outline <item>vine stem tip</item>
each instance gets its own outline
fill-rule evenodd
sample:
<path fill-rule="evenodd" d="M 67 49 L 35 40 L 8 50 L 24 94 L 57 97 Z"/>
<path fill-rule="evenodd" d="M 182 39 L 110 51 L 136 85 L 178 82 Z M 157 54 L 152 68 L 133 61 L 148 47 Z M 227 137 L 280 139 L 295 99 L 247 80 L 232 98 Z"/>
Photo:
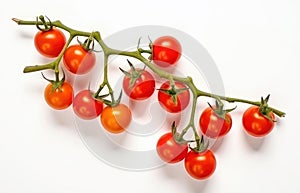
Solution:
<path fill-rule="evenodd" d="M 21 20 L 17 18 L 12 18 L 12 20 L 18 24 L 19 24 L 19 23 Z"/>

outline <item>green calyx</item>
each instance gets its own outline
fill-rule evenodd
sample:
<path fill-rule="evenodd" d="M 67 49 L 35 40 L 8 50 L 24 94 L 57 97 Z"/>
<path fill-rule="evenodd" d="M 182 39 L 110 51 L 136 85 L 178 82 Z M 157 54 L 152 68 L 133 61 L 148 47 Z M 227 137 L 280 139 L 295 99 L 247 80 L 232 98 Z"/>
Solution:
<path fill-rule="evenodd" d="M 95 51 L 94 48 L 94 36 L 93 31 L 88 38 L 87 37 L 83 43 L 77 38 L 77 42 L 82 46 L 82 48 L 88 52 L 91 51 Z"/>
<path fill-rule="evenodd" d="M 216 103 L 214 107 L 209 103 L 208 104 L 210 107 L 214 112 L 217 116 L 225 120 L 226 120 L 226 114 L 236 109 L 237 106 L 233 107 L 235 108 L 228 109 L 224 109 L 224 105 L 220 99 L 218 99 L 217 98 Z"/>
<path fill-rule="evenodd" d="M 36 27 L 41 31 L 45 32 L 50 30 L 54 27 L 53 26 L 50 19 L 46 16 L 44 17 L 43 15 L 38 16 L 40 17 L 36 17 Z M 40 20 L 42 24 L 44 27 L 45 28 L 41 28 L 39 23 L 39 19 Z M 46 17 L 48 21 L 48 22 L 45 21 L 45 17 Z"/>
<path fill-rule="evenodd" d="M 204 137 L 202 134 L 201 137 L 199 140 L 196 140 L 196 147 L 193 147 L 189 146 L 189 147 L 192 151 L 199 152 L 203 152 L 207 150 L 209 145 L 209 141 L 206 141 L 205 143 Z"/>
<path fill-rule="evenodd" d="M 143 69 L 139 70 L 141 69 L 136 69 L 131 62 L 127 59 L 127 61 L 131 69 L 131 71 L 129 72 L 126 71 L 119 67 L 119 68 L 124 75 L 129 78 L 130 78 L 129 87 L 130 89 L 133 88 L 133 87 L 138 79 L 140 78 L 142 74 L 145 69 L 146 65 Z"/>
<path fill-rule="evenodd" d="M 270 97 L 270 93 L 266 98 L 261 97 L 261 103 L 259 107 L 259 111 L 264 117 L 273 122 L 275 122 L 275 120 L 273 120 L 272 116 L 271 118 L 272 108 L 271 110 L 268 106 L 268 102 Z"/>
<path fill-rule="evenodd" d="M 42 72 L 41 73 L 43 78 L 52 84 L 52 87 L 51 92 L 56 91 L 54 90 L 59 89 L 61 92 L 61 88 L 63 84 L 65 81 L 65 74 L 63 70 L 62 69 L 63 75 L 62 79 L 59 79 L 59 74 L 57 73 L 55 73 L 55 80 L 53 80 L 46 78 Z"/>
<path fill-rule="evenodd" d="M 171 88 L 169 89 L 156 89 L 166 94 L 171 96 L 172 100 L 173 101 L 176 106 L 177 104 L 177 95 L 189 89 L 190 88 L 179 88 L 181 89 L 175 88 L 174 82 L 173 85 L 171 82 Z"/>

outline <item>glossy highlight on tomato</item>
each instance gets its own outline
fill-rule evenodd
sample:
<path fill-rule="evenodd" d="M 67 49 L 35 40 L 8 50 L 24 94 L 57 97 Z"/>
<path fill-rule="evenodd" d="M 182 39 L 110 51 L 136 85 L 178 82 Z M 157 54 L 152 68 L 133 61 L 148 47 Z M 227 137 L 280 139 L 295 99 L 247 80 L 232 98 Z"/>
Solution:
<path fill-rule="evenodd" d="M 89 90 L 83 90 L 79 92 L 78 92 L 74 98 L 73 101 L 73 109 L 76 115 L 82 119 L 89 120 L 93 119 L 99 116 L 101 113 L 103 109 L 103 103 L 100 101 L 95 99 L 92 95 L 91 91 Z"/>
<path fill-rule="evenodd" d="M 249 135 L 256 137 L 263 137 L 267 135 L 273 130 L 274 126 L 274 124 L 275 116 L 273 112 L 270 112 L 270 119 L 266 118 L 261 112 L 260 114 L 259 107 L 257 106 L 251 106 L 245 111 L 242 118 L 242 122 L 245 130 Z"/>
<path fill-rule="evenodd" d="M 65 82 L 60 86 L 62 87 L 53 89 L 53 84 L 51 83 L 49 83 L 46 87 L 44 91 L 44 96 L 45 100 L 49 106 L 53 108 L 53 109 L 60 110 L 68 108 L 72 103 L 73 97 L 73 89 L 71 85 L 67 82 Z"/>
<path fill-rule="evenodd" d="M 46 57 L 53 58 L 58 56 L 62 50 L 66 43 L 66 38 L 64 34 L 61 30 L 58 29 L 53 27 L 53 28 L 47 31 L 41 31 L 37 32 L 34 38 L 34 43 L 37 50 L 40 54 Z"/>
<path fill-rule="evenodd" d="M 183 83 L 179 82 L 175 82 L 175 89 L 182 89 L 182 90 L 175 94 L 176 100 L 176 101 L 173 100 L 172 95 L 172 94 L 167 93 L 164 91 L 162 90 L 169 90 L 171 89 L 171 85 L 169 81 L 166 81 L 161 85 L 159 90 L 158 93 L 158 100 L 160 105 L 167 111 L 171 113 L 177 113 L 184 110 L 188 105 L 190 100 L 190 95 L 189 91 L 185 85 Z"/>
<path fill-rule="evenodd" d="M 185 142 L 185 144 L 180 144 L 175 141 L 171 132 L 170 132 L 161 136 L 158 141 L 156 145 L 156 150 L 159 156 L 164 162 L 171 163 L 176 163 L 182 161 L 185 157 L 188 151 L 188 146 Z"/>
<path fill-rule="evenodd" d="M 226 113 L 224 118 L 219 117 L 214 111 L 211 107 L 207 107 L 201 114 L 199 120 L 199 125 L 202 133 L 206 136 L 212 138 L 217 138 L 225 136 L 230 130 L 232 126 L 232 119 L 230 114 L 228 113 Z"/>
<path fill-rule="evenodd" d="M 96 56 L 94 52 L 90 50 L 85 50 L 84 47 L 79 44 L 75 44 L 68 47 L 64 54 L 63 59 L 64 64 L 67 70 L 74 74 L 81 74 L 79 75 L 85 74 L 92 70 L 92 69 L 95 65 L 96 61 Z"/>
<path fill-rule="evenodd" d="M 163 36 L 158 38 L 153 42 L 152 55 L 153 62 L 157 65 L 161 67 L 167 67 L 174 66 L 179 59 L 180 59 L 182 50 L 181 46 L 178 40 L 171 36 Z"/>
<path fill-rule="evenodd" d="M 112 106 L 106 106 L 103 110 L 100 117 L 101 122 L 104 129 L 111 133 L 115 133 L 115 134 L 119 133 L 124 132 L 126 128 L 130 125 L 132 117 L 132 115 L 131 111 L 128 107 L 127 105 L 121 103 L 116 106 L 110 107 Z"/>
<path fill-rule="evenodd" d="M 214 153 L 210 150 L 206 150 L 202 152 L 197 152 L 192 150 L 190 151 L 189 151 L 185 158 L 185 168 L 188 174 L 193 178 L 199 180 L 204 180 L 209 178 L 214 172 L 216 168 L 216 159 Z"/>
<path fill-rule="evenodd" d="M 152 74 L 145 70 L 141 69 L 134 69 L 137 71 L 141 72 L 140 76 L 136 79 L 133 85 L 131 85 L 131 77 L 127 76 L 124 76 L 123 83 L 123 89 L 127 96 L 128 96 L 132 99 L 137 100 L 144 100 L 150 97 L 151 97 L 155 90 L 155 80 Z"/>

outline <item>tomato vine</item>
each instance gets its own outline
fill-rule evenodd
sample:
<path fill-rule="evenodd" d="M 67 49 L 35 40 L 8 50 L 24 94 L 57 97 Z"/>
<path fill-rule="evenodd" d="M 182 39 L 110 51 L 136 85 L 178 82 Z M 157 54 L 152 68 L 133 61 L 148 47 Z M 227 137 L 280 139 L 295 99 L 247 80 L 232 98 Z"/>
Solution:
<path fill-rule="evenodd" d="M 111 55 L 119 55 L 134 58 L 140 61 L 155 74 L 164 79 L 166 79 L 167 85 L 158 89 L 161 96 L 159 100 L 166 110 L 170 112 L 174 111 L 179 112 L 189 103 L 189 91 L 192 95 L 191 109 L 188 123 L 179 134 L 176 129 L 176 125 L 172 124 L 172 132 L 165 136 L 158 146 L 162 147 L 167 140 L 172 146 L 174 152 L 181 148 L 186 153 L 171 157 L 160 150 L 159 154 L 165 156 L 164 159 L 171 163 L 184 159 L 187 154 L 189 159 L 185 161 L 188 172 L 196 178 L 201 179 L 205 177 L 195 173 L 193 170 L 193 164 L 197 164 L 192 160 L 197 160 L 196 156 L 208 156 L 211 161 L 210 170 L 202 169 L 207 173 L 206 176 L 210 176 L 215 168 L 215 159 L 211 151 L 206 152 L 207 145 L 204 141 L 203 135 L 198 132 L 195 123 L 195 115 L 198 98 L 207 97 L 215 99 L 220 106 L 216 109 L 207 110 L 206 119 L 213 115 L 218 120 L 217 125 L 223 124 L 219 120 L 228 119 L 230 125 L 226 126 L 222 136 L 226 134 L 230 129 L 231 125 L 231 118 L 226 110 L 223 109 L 222 101 L 226 101 L 230 103 L 245 103 L 254 106 L 264 110 L 263 117 L 269 120 L 272 112 L 272 122 L 273 120 L 273 113 L 279 117 L 284 117 L 286 113 L 267 104 L 269 96 L 264 100 L 256 101 L 218 95 L 200 90 L 194 83 L 193 78 L 189 76 L 183 77 L 174 75 L 164 70 L 166 63 L 173 65 L 178 61 L 181 54 L 181 48 L 180 44 L 176 39 L 172 38 L 167 47 L 164 47 L 163 39 L 159 39 L 149 44 L 149 49 L 138 48 L 133 51 L 125 51 L 112 48 L 107 45 L 103 40 L 99 31 L 87 32 L 74 29 L 67 26 L 59 20 L 53 21 L 45 21 L 44 16 L 40 16 L 35 20 L 24 20 L 13 18 L 12 20 L 19 25 L 31 25 L 35 26 L 43 33 L 58 29 L 66 31 L 69 35 L 68 39 L 63 43 L 65 44 L 59 48 L 59 53 L 54 54 L 56 58 L 50 63 L 40 65 L 26 66 L 23 71 L 25 73 L 47 70 L 53 70 L 57 79 L 53 82 L 63 84 L 59 79 L 60 68 L 59 67 L 62 58 L 70 69 L 72 65 L 65 60 L 71 61 L 75 56 L 72 52 L 70 58 L 65 55 L 69 51 L 71 42 L 77 37 L 86 37 L 86 43 L 76 45 L 77 49 L 86 54 L 93 50 L 94 41 L 98 43 L 102 49 L 104 60 L 103 62 L 104 76 L 103 80 L 96 92 L 91 92 L 92 99 L 86 92 L 82 97 L 77 99 L 83 101 L 83 96 L 90 100 L 85 104 L 82 102 L 85 107 L 95 104 L 99 105 L 97 112 L 93 112 L 85 110 L 80 110 L 81 106 L 76 106 L 76 113 L 84 117 L 91 119 L 100 115 L 102 123 L 106 129 L 116 133 L 122 132 L 129 124 L 131 120 L 131 113 L 127 106 L 120 103 L 122 94 L 115 98 L 113 89 L 110 84 L 108 76 L 108 60 Z M 131 72 L 127 72 L 121 69 L 125 75 L 128 89 L 132 89 L 137 80 L 141 81 L 139 76 L 146 72 L 145 69 L 135 69 L 129 61 L 128 61 L 131 66 Z M 129 116 L 122 126 L 115 120 L 112 122 L 104 117 L 103 113 L 112 115 L 116 111 L 123 111 Z M 187 140 L 183 137 L 191 128 L 195 136 L 193 140 Z M 191 152 L 187 153 L 186 148 L 189 142 L 196 142 L 194 149 L 190 145 Z M 94 63 L 94 57 L 84 70 L 84 72 L 91 70 Z M 140 100 L 151 96 L 153 90 L 145 96 L 136 95 L 135 98 Z M 156 53 L 161 51 L 168 52 L 169 50 L 170 55 L 163 55 L 157 56 Z M 167 99 L 174 106 L 170 109 L 164 104 Z M 106 87 L 110 93 L 103 95 L 102 90 Z M 76 74 L 79 67 L 76 66 L 70 71 Z M 201 124 L 207 131 L 208 125 L 203 124 L 203 120 L 201 120 Z M 184 101 L 184 107 L 177 107 Z M 218 134 L 212 134 L 213 138 L 218 137 Z M 103 108 L 102 102 L 108 106 Z M 149 57 L 143 55 L 148 53 Z M 125 93 L 130 96 L 129 91 Z M 149 79 L 153 79 L 148 74 Z M 110 100 L 106 99 L 110 95 Z M 89 48 L 92 43 L 92 49 Z M 40 26 L 44 26 L 43 30 Z M 83 46 L 82 50 L 79 46 Z M 118 116 L 113 119 L 118 119 Z M 108 125 L 113 124 L 113 126 Z"/>

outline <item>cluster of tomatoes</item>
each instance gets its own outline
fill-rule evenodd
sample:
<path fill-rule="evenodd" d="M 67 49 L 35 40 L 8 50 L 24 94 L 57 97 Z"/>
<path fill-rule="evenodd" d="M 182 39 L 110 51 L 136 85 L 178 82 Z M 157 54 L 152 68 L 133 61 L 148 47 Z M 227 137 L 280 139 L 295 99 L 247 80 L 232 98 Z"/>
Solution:
<path fill-rule="evenodd" d="M 199 149 L 190 147 L 187 141 L 178 138 L 177 132 L 171 131 L 160 137 L 157 143 L 156 148 L 159 157 L 164 161 L 171 164 L 180 162 L 184 159 L 184 165 L 187 172 L 190 176 L 198 180 L 203 180 L 209 178 L 214 172 L 216 168 L 216 159 L 213 151 L 206 148 L 209 146 L 202 141 L 198 145 L 204 147 Z M 227 135 L 232 126 L 232 119 L 230 114 L 228 111 L 224 110 L 220 113 L 216 107 L 210 106 L 203 110 L 199 118 L 199 133 L 209 139 L 219 140 Z M 264 137 L 273 130 L 275 117 L 271 111 L 269 114 L 271 118 L 266 117 L 260 112 L 260 108 L 256 106 L 251 106 L 243 113 L 242 121 L 245 131 L 250 135 L 254 137 Z"/>
<path fill-rule="evenodd" d="M 95 93 L 88 89 L 82 90 L 74 95 L 72 85 L 66 81 L 57 79 L 50 82 L 44 92 L 44 96 L 47 103 L 54 109 L 67 109 L 71 104 L 76 115 L 82 119 L 89 120 L 99 117 L 103 128 L 109 132 L 114 133 L 122 133 L 130 124 L 132 117 L 131 111 L 127 105 L 119 102 L 108 103 L 99 96 L 99 93 Z M 185 109 L 190 102 L 190 92 L 188 87 L 184 83 L 177 81 L 167 80 L 157 89 L 155 79 L 151 73 L 145 69 L 135 68 L 128 60 L 131 70 L 127 71 L 120 69 L 124 73 L 123 86 L 123 90 L 130 99 L 137 101 L 145 100 L 152 96 L 155 90 L 158 90 L 157 95 L 157 99 L 162 107 L 169 113 L 179 113 Z M 162 160 L 168 163 L 176 163 L 184 160 L 185 169 L 189 175 L 196 179 L 205 179 L 212 175 L 216 167 L 216 161 L 214 153 L 206 147 L 202 140 L 197 144 L 198 148 L 192 148 L 189 144 L 189 142 L 179 138 L 176 132 L 170 131 L 159 138 L 156 147 L 157 153 Z M 89 39 L 83 43 L 69 45 L 61 56 L 61 53 L 66 44 L 65 34 L 57 28 L 53 27 L 51 29 L 38 32 L 35 37 L 35 47 L 43 56 L 51 58 L 59 57 L 63 57 L 63 63 L 68 71 L 75 75 L 80 75 L 85 74 L 92 70 L 96 62 L 95 52 L 90 47 L 90 43 Z M 199 132 L 203 136 L 215 139 L 223 137 L 229 132 L 232 126 L 232 119 L 229 110 L 225 110 L 221 104 L 216 102 L 216 106 L 211 106 L 203 110 L 198 120 Z M 267 101 L 262 99 L 262 106 L 252 106 L 244 112 L 242 121 L 246 132 L 256 137 L 262 137 L 270 133 L 274 126 L 274 114 L 263 106 Z M 157 67 L 162 68 L 174 66 L 181 57 L 182 49 L 178 40 L 170 36 L 162 36 L 155 40 L 151 45 L 151 59 Z"/>

